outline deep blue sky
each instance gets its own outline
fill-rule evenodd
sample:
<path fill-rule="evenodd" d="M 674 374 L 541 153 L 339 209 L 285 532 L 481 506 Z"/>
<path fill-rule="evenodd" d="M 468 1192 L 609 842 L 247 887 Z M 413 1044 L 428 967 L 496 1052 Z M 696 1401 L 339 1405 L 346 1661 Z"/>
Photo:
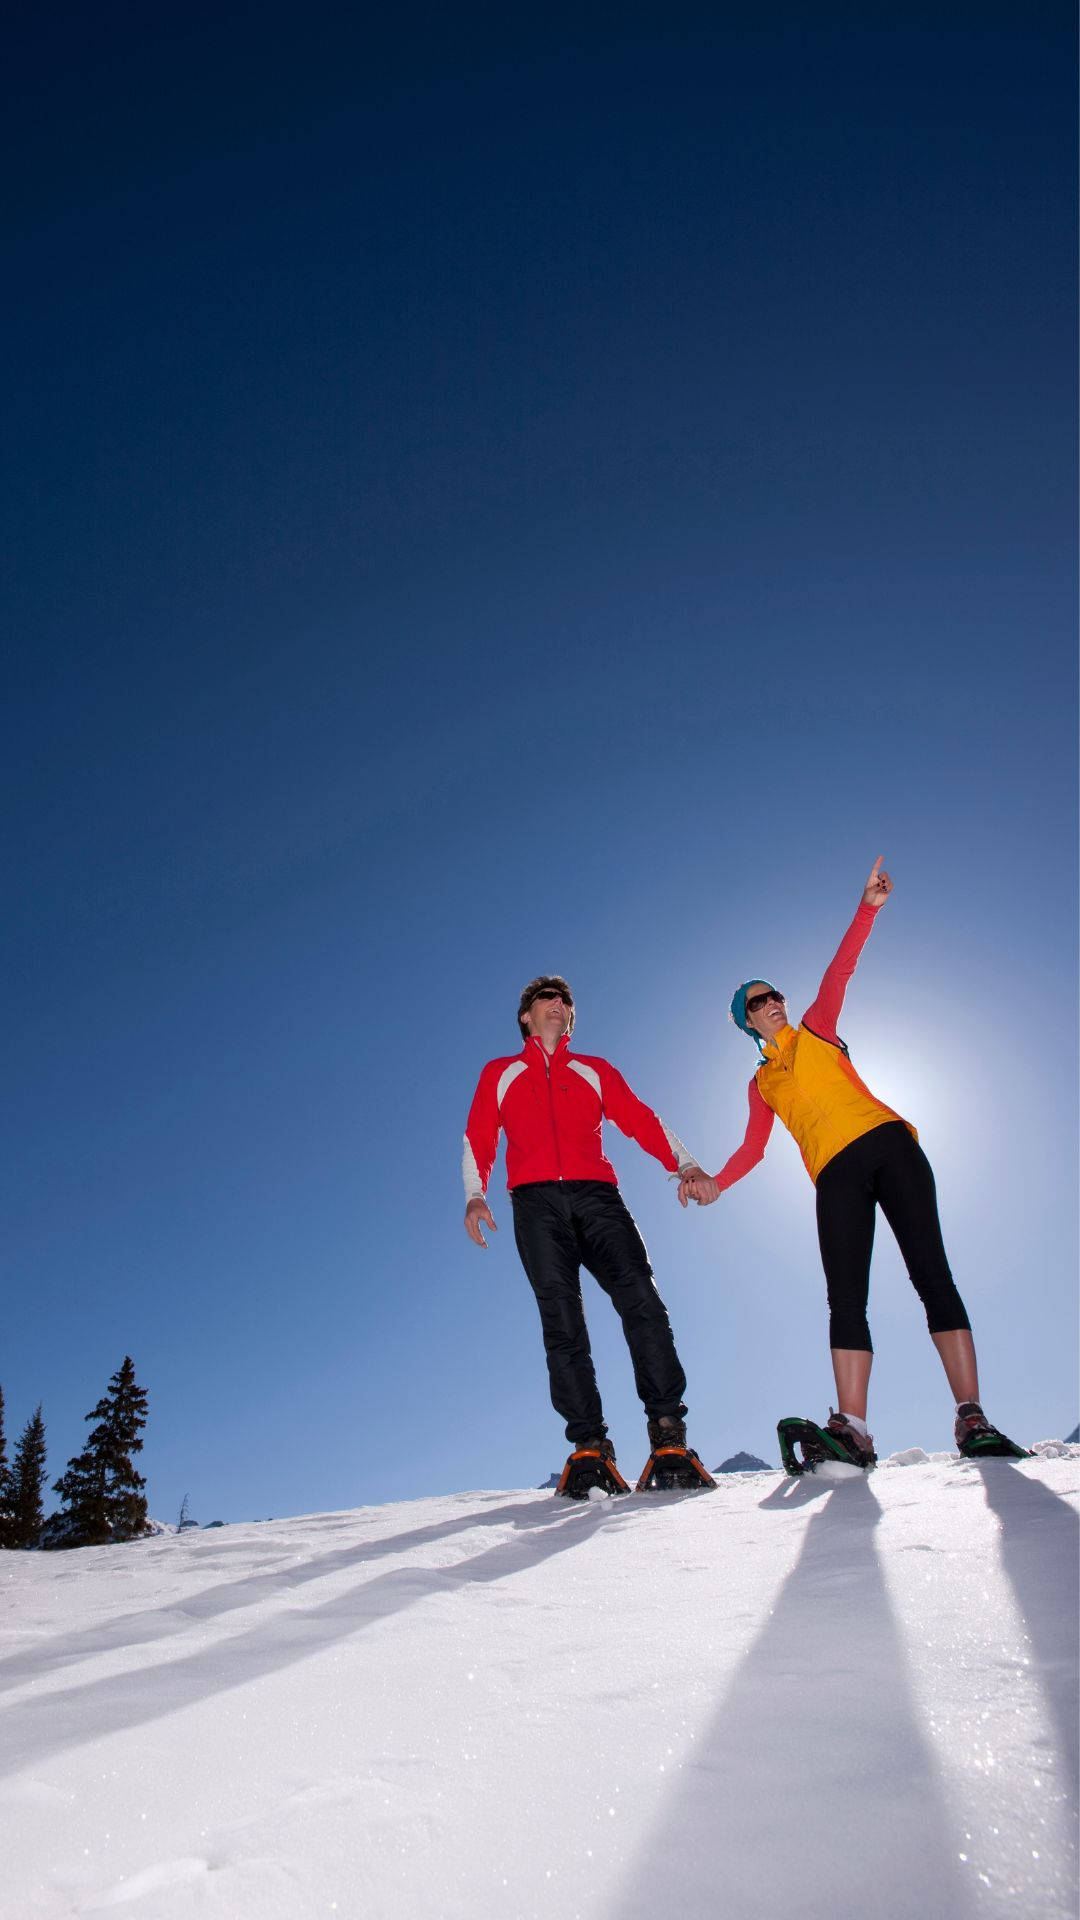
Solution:
<path fill-rule="evenodd" d="M 1029 1440 L 1068 1431 L 1076 1420 L 1075 30 L 1067 6 L 875 9 L 657 8 L 514 16 L 470 8 L 396 12 L 187 6 L 48 13 L 10 65 L 15 299 L 7 313 L 4 801 L 7 991 L 2 1380 L 11 1440 L 41 1398 L 55 1478 L 125 1351 L 151 1394 L 146 1466 L 155 1513 L 237 1518 L 544 1477 L 565 1453 L 498 1168 L 491 1195 L 503 1232 L 483 1257 L 461 1231 L 460 1131 L 482 1061 L 513 1048 L 518 988 L 536 970 L 564 970 L 576 988 L 581 1049 L 608 1055 L 712 1168 L 741 1136 L 752 1049 L 724 1020 L 732 986 L 758 968 L 806 1004 L 880 851 L 897 881 L 841 1027 L 866 1079 L 916 1121 L 938 1175 L 947 1245 L 978 1336 L 990 1415 Z M 692 1436 L 710 1463 L 743 1446 L 774 1459 L 777 1415 L 826 1409 L 831 1385 L 809 1181 L 779 1132 L 764 1167 L 709 1212 L 681 1215 L 659 1168 L 615 1133 L 608 1144 L 647 1240 L 690 1376 Z M 872 1287 L 878 1448 L 949 1445 L 952 1406 L 886 1230 Z M 625 1467 L 637 1471 L 644 1431 L 612 1311 L 586 1283 L 606 1406 Z"/>

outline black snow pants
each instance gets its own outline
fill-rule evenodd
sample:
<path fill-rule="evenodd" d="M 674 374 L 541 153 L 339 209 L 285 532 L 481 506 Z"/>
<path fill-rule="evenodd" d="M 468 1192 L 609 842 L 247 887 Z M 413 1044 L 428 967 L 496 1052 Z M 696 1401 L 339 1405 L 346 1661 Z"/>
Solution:
<path fill-rule="evenodd" d="M 925 1308 L 931 1334 L 969 1328 L 970 1323 L 949 1268 L 941 1234 L 933 1173 L 925 1155 L 903 1122 L 888 1122 L 855 1140 L 829 1161 L 817 1180 L 816 1197 L 819 1244 L 826 1278 L 830 1318 L 830 1347 L 843 1349 L 873 1351 L 866 1313 L 877 1204 L 881 1207 L 894 1234 L 914 1286 Z"/>
<path fill-rule="evenodd" d="M 608 1295 L 619 1314 L 632 1361 L 637 1392 L 649 1417 L 684 1414 L 685 1376 L 675 1348 L 667 1311 L 657 1290 L 643 1240 L 616 1187 L 600 1180 L 525 1183 L 511 1190 L 516 1244 L 540 1311 L 553 1406 L 566 1422 L 566 1437 L 574 1443 L 605 1436 L 606 1430 L 584 1313 L 579 1269 L 584 1266 Z"/>

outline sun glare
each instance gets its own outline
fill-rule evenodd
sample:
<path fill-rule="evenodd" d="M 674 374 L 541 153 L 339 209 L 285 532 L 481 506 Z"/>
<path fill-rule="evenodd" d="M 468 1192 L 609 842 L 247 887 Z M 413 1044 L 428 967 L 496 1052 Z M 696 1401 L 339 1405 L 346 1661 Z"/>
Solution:
<path fill-rule="evenodd" d="M 931 1045 L 924 1032 L 888 1020 L 876 1019 L 873 1032 L 853 1056 L 852 1064 L 874 1094 L 908 1121 L 940 1140 L 946 1137 L 954 1139 L 963 1132 L 965 1109 L 969 1110 L 975 1091 L 968 1075 L 959 1078 L 944 1049 Z"/>

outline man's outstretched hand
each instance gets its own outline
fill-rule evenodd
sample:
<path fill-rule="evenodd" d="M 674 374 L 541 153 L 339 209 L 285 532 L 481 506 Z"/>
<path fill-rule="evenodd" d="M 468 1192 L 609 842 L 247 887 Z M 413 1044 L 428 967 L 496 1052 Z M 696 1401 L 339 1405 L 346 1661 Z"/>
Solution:
<path fill-rule="evenodd" d="M 879 856 L 875 862 L 867 881 L 863 896 L 862 903 L 875 908 L 882 906 L 893 889 L 893 883 L 887 872 L 882 871 L 883 856 Z"/>
<path fill-rule="evenodd" d="M 693 1199 L 698 1205 L 710 1205 L 718 1198 L 720 1190 L 714 1178 L 707 1175 L 700 1167 L 695 1166 L 686 1168 L 681 1178 L 677 1192 L 678 1201 L 685 1209 L 689 1199 Z"/>
<path fill-rule="evenodd" d="M 475 1197 L 467 1203 L 464 1221 L 465 1228 L 470 1238 L 481 1247 L 486 1248 L 487 1243 L 481 1230 L 482 1225 L 487 1225 L 493 1233 L 499 1230 L 485 1199 L 481 1197 Z"/>

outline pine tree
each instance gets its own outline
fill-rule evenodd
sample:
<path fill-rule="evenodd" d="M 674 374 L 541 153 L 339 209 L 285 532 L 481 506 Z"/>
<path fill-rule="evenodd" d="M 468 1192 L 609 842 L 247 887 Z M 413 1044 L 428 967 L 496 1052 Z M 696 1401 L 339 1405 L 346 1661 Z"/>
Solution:
<path fill-rule="evenodd" d="M 4 1420 L 4 1401 L 2 1388 L 0 1388 L 0 1549 L 10 1544 L 8 1536 L 11 1514 L 11 1481 L 7 1461 L 6 1442 Z"/>
<path fill-rule="evenodd" d="M 14 1548 L 32 1548 L 38 1546 L 43 1524 L 43 1498 L 46 1476 L 46 1453 L 45 1430 L 41 1404 L 28 1421 L 16 1449 L 9 1478 L 11 1513 L 5 1529 L 5 1545 Z"/>
<path fill-rule="evenodd" d="M 133 1467 L 131 1455 L 143 1449 L 141 1430 L 146 1424 L 147 1392 L 136 1384 L 133 1361 L 128 1356 L 110 1380 L 108 1392 L 85 1418 L 100 1423 L 92 1430 L 83 1453 L 70 1459 L 67 1470 L 54 1485 L 69 1511 L 51 1518 L 43 1545 L 69 1547 L 129 1540 L 147 1531 L 147 1504 L 144 1492 L 146 1481 Z"/>

